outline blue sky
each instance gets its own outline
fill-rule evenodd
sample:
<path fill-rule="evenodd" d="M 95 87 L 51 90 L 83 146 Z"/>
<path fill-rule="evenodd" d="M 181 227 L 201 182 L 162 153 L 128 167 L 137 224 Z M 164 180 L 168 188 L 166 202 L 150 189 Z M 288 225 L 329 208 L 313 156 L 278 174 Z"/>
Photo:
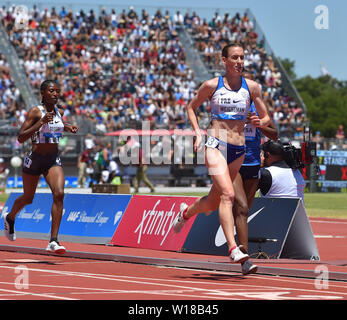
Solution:
<path fill-rule="evenodd" d="M 104 4 L 108 10 L 110 7 L 127 8 L 132 4 L 139 11 L 147 6 L 152 9 L 158 7 L 162 9 L 168 8 L 172 13 L 178 8 L 185 14 L 187 8 L 197 11 L 201 15 L 212 17 L 216 8 L 221 8 L 220 13 L 229 8 L 250 8 L 264 32 L 269 43 L 276 55 L 282 58 L 288 58 L 296 63 L 295 72 L 299 78 L 307 75 L 318 77 L 321 73 L 321 63 L 332 76 L 340 80 L 347 80 L 347 0 L 292 0 L 288 1 L 278 0 L 171 0 L 103 0 L 101 4 L 94 0 L 73 0 L 69 1 L 45 0 L 34 1 L 30 0 L 6 1 L 0 0 L 0 4 L 26 4 L 30 7 L 35 1 L 41 8 L 45 6 L 49 7 L 54 6 L 58 8 L 67 3 L 66 7 L 74 9 L 81 8 L 87 9 L 89 3 L 97 10 Z M 315 12 L 315 8 L 320 5 L 324 5 L 328 10 L 328 23 L 323 26 L 328 29 L 316 29 L 315 20 L 319 19 L 320 14 Z"/>
<path fill-rule="evenodd" d="M 149 3 L 154 4 L 160 2 L 161 6 L 167 5 L 199 7 L 248 8 L 252 11 L 265 34 L 269 43 L 276 55 L 282 58 L 288 58 L 296 63 L 295 71 L 298 77 L 309 75 L 313 77 L 318 77 L 321 73 L 321 64 L 325 67 L 332 76 L 340 80 L 347 80 L 347 0 L 292 0 L 288 1 L 276 0 L 244 0 L 240 1 L 236 0 L 202 0 L 196 1 L 192 0 L 158 1 L 137 1 L 133 0 L 132 3 Z M 328 10 L 328 29 L 316 29 L 314 20 L 319 19 L 319 14 L 315 14 L 315 8 L 319 5 L 325 5 Z"/>

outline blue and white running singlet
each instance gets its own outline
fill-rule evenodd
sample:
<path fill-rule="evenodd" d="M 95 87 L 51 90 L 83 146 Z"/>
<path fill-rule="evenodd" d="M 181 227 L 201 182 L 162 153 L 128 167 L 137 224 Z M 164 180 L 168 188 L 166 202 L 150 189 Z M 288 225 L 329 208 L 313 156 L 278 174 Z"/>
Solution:
<path fill-rule="evenodd" d="M 212 120 L 237 120 L 246 121 L 247 115 L 251 102 L 251 98 L 248 86 L 244 77 L 241 77 L 242 81 L 241 87 L 237 90 L 227 89 L 224 84 L 223 77 L 224 76 L 220 76 L 218 80 L 218 84 L 216 89 L 212 96 L 210 103 L 211 109 L 211 114 Z"/>
<path fill-rule="evenodd" d="M 246 152 L 244 162 L 241 166 L 253 166 L 260 165 L 261 162 L 260 157 L 261 134 L 260 130 L 252 125 L 251 123 L 246 123 L 245 126 L 244 130 L 246 145 Z M 255 106 L 253 101 L 249 109 L 249 111 L 253 114 L 254 112 L 258 115 L 257 111 L 255 107 Z"/>
<path fill-rule="evenodd" d="M 63 136 L 64 126 L 61 115 L 57 107 L 55 107 L 55 114 L 51 123 L 46 123 L 40 127 L 40 129 L 34 133 L 31 137 L 32 143 L 34 144 L 47 143 L 51 143 L 55 144 L 59 143 L 59 139 Z M 43 118 L 46 113 L 46 112 L 45 108 L 41 105 L 38 106 L 41 112 L 41 118 Z"/>

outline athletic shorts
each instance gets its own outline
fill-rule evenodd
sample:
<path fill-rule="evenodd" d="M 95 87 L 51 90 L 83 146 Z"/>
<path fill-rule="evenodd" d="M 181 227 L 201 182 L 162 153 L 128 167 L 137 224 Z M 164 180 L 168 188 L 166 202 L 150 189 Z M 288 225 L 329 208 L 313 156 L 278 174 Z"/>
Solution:
<path fill-rule="evenodd" d="M 209 136 L 205 145 L 207 147 L 213 148 L 217 148 L 222 154 L 226 160 L 228 165 L 229 164 L 240 157 L 244 154 L 246 150 L 245 145 L 240 146 L 236 146 L 220 140 L 217 138 L 210 136 Z"/>
<path fill-rule="evenodd" d="M 252 179 L 258 179 L 259 177 L 259 175 L 260 165 L 255 165 L 253 166 L 241 166 L 239 172 L 243 180 Z"/>
<path fill-rule="evenodd" d="M 46 175 L 51 167 L 57 166 L 61 166 L 61 160 L 57 153 L 53 154 L 45 155 L 38 154 L 32 151 L 30 151 L 26 156 L 23 163 L 23 172 L 27 174 L 34 175 L 42 175 L 40 174 Z"/>

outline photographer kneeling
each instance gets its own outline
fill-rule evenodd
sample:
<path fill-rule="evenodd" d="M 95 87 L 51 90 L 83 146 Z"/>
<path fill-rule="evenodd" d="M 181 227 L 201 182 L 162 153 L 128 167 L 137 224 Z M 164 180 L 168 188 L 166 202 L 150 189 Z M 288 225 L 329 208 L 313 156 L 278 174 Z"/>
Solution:
<path fill-rule="evenodd" d="M 300 149 L 297 149 L 293 146 L 287 143 L 284 143 L 279 140 L 274 142 L 274 141 L 269 140 L 262 145 L 263 155 L 264 158 L 263 167 L 260 172 L 259 188 L 262 197 L 290 197 L 301 198 L 304 202 L 304 193 L 305 181 L 299 169 L 302 165 L 300 159 Z"/>

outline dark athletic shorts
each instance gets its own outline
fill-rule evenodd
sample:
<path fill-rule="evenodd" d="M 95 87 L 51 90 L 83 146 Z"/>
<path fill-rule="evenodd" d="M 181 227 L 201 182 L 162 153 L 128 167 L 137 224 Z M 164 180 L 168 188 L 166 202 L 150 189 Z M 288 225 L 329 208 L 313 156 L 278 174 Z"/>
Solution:
<path fill-rule="evenodd" d="M 23 163 L 23 172 L 27 174 L 34 175 L 42 175 L 40 174 L 46 175 L 51 167 L 57 166 L 61 166 L 61 160 L 57 153 L 53 154 L 45 155 L 38 154 L 34 152 L 30 151 L 26 156 Z"/>
<path fill-rule="evenodd" d="M 243 180 L 253 179 L 257 179 L 259 178 L 258 173 L 259 175 L 260 165 L 255 165 L 253 166 L 241 166 L 239 172 Z"/>
<path fill-rule="evenodd" d="M 218 149 L 226 160 L 228 165 L 240 157 L 245 154 L 245 145 L 238 146 L 230 144 L 219 139 L 211 136 L 207 139 L 206 145 L 204 146 Z"/>

